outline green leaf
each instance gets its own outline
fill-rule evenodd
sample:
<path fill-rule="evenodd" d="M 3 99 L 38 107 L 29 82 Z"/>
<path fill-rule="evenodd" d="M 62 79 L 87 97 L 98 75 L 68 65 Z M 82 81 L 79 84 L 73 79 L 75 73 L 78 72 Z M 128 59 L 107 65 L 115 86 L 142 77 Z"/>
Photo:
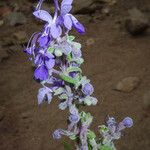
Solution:
<path fill-rule="evenodd" d="M 63 94 L 58 97 L 61 99 L 67 99 L 69 97 L 65 94 Z"/>
<path fill-rule="evenodd" d="M 82 72 L 82 70 L 78 67 L 69 67 L 67 70 L 68 73 L 73 72 Z"/>
<path fill-rule="evenodd" d="M 68 35 L 67 40 L 72 41 L 75 39 L 75 36 L 71 36 L 73 35 L 69 36 Z"/>
<path fill-rule="evenodd" d="M 66 142 L 65 141 L 63 142 L 64 150 L 72 150 L 70 145 Z"/>
<path fill-rule="evenodd" d="M 61 79 L 62 79 L 67 82 L 73 84 L 77 84 L 75 83 L 79 82 L 79 80 L 75 78 L 70 77 L 66 75 L 62 74 L 61 76 L 60 74 Z"/>
<path fill-rule="evenodd" d="M 85 123 L 89 125 L 92 121 L 93 119 L 93 118 L 90 113 L 86 113 L 82 111 L 80 114 L 82 124 L 83 123 L 87 122 Z"/>
<path fill-rule="evenodd" d="M 85 98 L 84 103 L 85 104 L 88 106 L 91 106 L 92 104 L 92 102 L 90 98 Z"/>
<path fill-rule="evenodd" d="M 88 129 L 88 134 L 87 135 L 89 139 L 95 139 L 96 137 L 95 133 L 93 131 L 89 130 Z"/>
<path fill-rule="evenodd" d="M 50 47 L 48 48 L 48 52 L 53 53 L 54 52 L 54 48 Z"/>
<path fill-rule="evenodd" d="M 99 128 L 100 132 L 104 132 L 102 133 L 107 132 L 109 131 L 109 130 L 107 126 L 103 125 L 99 126 L 100 130 Z"/>
<path fill-rule="evenodd" d="M 88 150 L 92 150 L 92 147 L 89 143 L 88 148 Z"/>
<path fill-rule="evenodd" d="M 88 105 L 89 106 L 98 104 L 97 103 L 97 99 L 93 97 L 89 96 L 88 96 L 84 98 L 84 104 Z"/>
<path fill-rule="evenodd" d="M 72 135 L 68 137 L 72 140 L 76 140 L 77 139 L 76 135 Z"/>
<path fill-rule="evenodd" d="M 60 88 L 62 87 L 59 88 L 55 90 L 54 91 L 54 95 L 58 95 L 64 92 L 64 88 Z"/>
<path fill-rule="evenodd" d="M 79 58 L 77 59 L 71 60 L 74 61 L 79 64 L 81 64 L 85 61 L 84 60 L 83 58 Z"/>
<path fill-rule="evenodd" d="M 74 44 L 75 48 L 80 49 L 81 49 L 81 44 L 76 42 L 74 42 Z"/>
<path fill-rule="evenodd" d="M 100 150 L 112 150 L 112 148 L 106 145 L 104 145 L 100 147 Z"/>
<path fill-rule="evenodd" d="M 71 52 L 68 56 L 67 54 L 67 59 L 68 61 L 72 61 L 72 57 Z"/>

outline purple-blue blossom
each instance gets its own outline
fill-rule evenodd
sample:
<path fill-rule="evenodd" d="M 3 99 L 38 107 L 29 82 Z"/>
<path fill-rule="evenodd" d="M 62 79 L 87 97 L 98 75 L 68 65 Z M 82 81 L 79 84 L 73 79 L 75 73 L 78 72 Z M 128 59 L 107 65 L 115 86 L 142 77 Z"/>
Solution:
<path fill-rule="evenodd" d="M 78 115 L 74 114 L 72 114 L 72 116 L 71 114 L 69 118 L 70 122 L 75 123 L 79 122 L 80 117 Z"/>
<path fill-rule="evenodd" d="M 133 122 L 132 118 L 128 117 L 126 117 L 122 122 L 125 127 L 129 128 L 133 126 Z"/>
<path fill-rule="evenodd" d="M 60 139 L 61 138 L 61 134 L 59 130 L 56 130 L 53 134 L 53 138 L 56 139 Z"/>
<path fill-rule="evenodd" d="M 83 84 L 82 91 L 85 95 L 90 95 L 94 92 L 94 88 L 93 87 L 90 83 L 86 83 L 84 86 Z"/>
<path fill-rule="evenodd" d="M 83 111 L 80 112 L 79 106 L 84 104 L 88 106 L 92 105 L 96 105 L 98 100 L 94 97 L 91 96 L 95 90 L 87 77 L 82 75 L 82 71 L 80 67 L 83 62 L 84 61 L 82 57 L 81 44 L 74 41 L 75 37 L 73 36 L 69 36 L 69 31 L 73 28 L 81 34 L 85 33 L 85 28 L 70 12 L 72 9 L 73 0 L 63 0 L 59 5 L 58 0 L 54 0 L 55 9 L 54 13 L 48 12 L 41 9 L 42 4 L 44 0 L 39 0 L 38 4 L 33 14 L 36 18 L 45 22 L 44 26 L 40 32 L 34 33 L 30 39 L 26 49 L 24 51 L 30 58 L 30 60 L 35 64 L 34 78 L 41 81 L 42 88 L 40 88 L 37 97 L 39 105 L 46 101 L 47 101 L 49 104 L 54 96 L 58 96 L 60 101 L 59 105 L 59 109 L 64 110 L 67 108 L 69 109 L 68 126 L 67 130 L 60 129 L 56 130 L 53 134 L 53 139 L 60 139 L 64 135 L 68 136 L 72 140 L 77 140 L 76 143 L 78 143 L 77 150 L 88 150 L 89 145 L 93 150 L 97 150 L 98 146 L 107 144 L 108 149 L 115 149 L 113 142 L 114 139 L 119 139 L 121 136 L 121 131 L 127 127 L 128 128 L 133 125 L 133 120 L 127 116 L 119 125 L 113 117 L 109 117 L 107 121 L 107 126 L 101 126 L 101 131 L 103 138 L 100 140 L 96 140 L 96 135 L 89 128 L 93 118 L 90 113 L 86 113 Z"/>

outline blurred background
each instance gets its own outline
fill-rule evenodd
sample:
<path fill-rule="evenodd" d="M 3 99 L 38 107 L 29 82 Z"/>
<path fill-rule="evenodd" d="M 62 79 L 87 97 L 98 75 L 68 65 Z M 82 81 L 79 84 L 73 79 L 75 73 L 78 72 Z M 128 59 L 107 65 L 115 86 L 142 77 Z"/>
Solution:
<path fill-rule="evenodd" d="M 76 40 L 82 43 L 82 49 L 85 62 L 82 66 L 84 74 L 90 79 L 95 88 L 94 96 L 98 97 L 99 102 L 97 106 L 86 108 L 94 116 L 94 120 L 91 128 L 97 132 L 97 126 L 104 123 L 107 115 L 114 116 L 118 121 L 127 116 L 134 118 L 134 127 L 124 132 L 122 139 L 116 143 L 118 150 L 149 150 L 150 144 L 150 56 L 150 31 L 149 27 L 150 23 L 150 0 L 74 0 L 74 8 L 72 12 L 86 27 L 86 33 L 83 37 L 73 31 L 72 34 L 76 34 Z M 36 5 L 37 0 L 0 0 L 0 150 L 63 150 L 62 141 L 54 141 L 51 135 L 56 128 L 66 128 L 67 124 L 65 120 L 67 117 L 67 112 L 58 110 L 58 100 L 54 99 L 50 105 L 44 104 L 41 106 L 37 106 L 37 93 L 40 85 L 33 80 L 33 67 L 31 63 L 23 52 L 23 47 L 27 44 L 28 40 L 32 33 L 41 30 L 43 23 L 35 19 L 32 13 Z M 50 0 L 43 3 L 43 8 L 47 10 L 53 10 Z"/>

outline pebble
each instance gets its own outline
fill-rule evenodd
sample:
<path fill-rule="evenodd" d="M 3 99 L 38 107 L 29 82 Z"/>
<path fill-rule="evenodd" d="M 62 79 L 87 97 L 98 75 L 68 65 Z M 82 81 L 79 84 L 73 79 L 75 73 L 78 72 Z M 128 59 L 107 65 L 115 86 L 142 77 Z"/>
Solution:
<path fill-rule="evenodd" d="M 127 30 L 130 34 L 135 35 L 143 33 L 148 29 L 149 25 L 149 20 L 147 16 L 142 12 L 138 9 L 137 8 L 133 8 L 133 9 L 128 10 L 129 15 L 125 22 L 125 26 Z"/>
<path fill-rule="evenodd" d="M 114 89 L 115 90 L 123 92 L 128 93 L 132 91 L 136 88 L 137 88 L 140 82 L 140 79 L 137 77 L 127 77 L 125 78 L 118 82 L 118 83 Z"/>

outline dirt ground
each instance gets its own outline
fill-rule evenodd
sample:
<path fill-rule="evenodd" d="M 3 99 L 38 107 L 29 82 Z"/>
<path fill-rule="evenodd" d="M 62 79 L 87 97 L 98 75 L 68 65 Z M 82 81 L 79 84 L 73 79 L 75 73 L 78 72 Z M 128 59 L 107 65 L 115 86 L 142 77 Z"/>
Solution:
<path fill-rule="evenodd" d="M 90 78 L 95 88 L 95 96 L 99 99 L 98 106 L 86 108 L 94 117 L 92 128 L 96 131 L 98 125 L 103 124 L 106 116 L 108 115 L 115 116 L 119 120 L 127 116 L 134 118 L 134 126 L 130 129 L 126 130 L 121 140 L 116 143 L 118 150 L 149 150 L 150 144 L 150 109 L 145 107 L 143 101 L 143 95 L 150 91 L 150 34 L 149 30 L 146 34 L 138 36 L 131 36 L 124 28 L 122 21 L 127 14 L 126 10 L 136 5 L 142 9 L 150 5 L 149 0 L 139 1 L 134 0 L 133 2 L 120 0 L 115 6 L 112 6 L 110 15 L 95 20 L 93 19 L 87 23 L 87 19 L 82 18 L 82 23 L 86 25 L 87 31 L 86 35 L 80 37 L 77 35 L 77 41 L 80 41 L 83 45 L 83 54 L 85 61 L 82 67 L 84 74 Z M 65 118 L 67 117 L 66 111 L 60 111 L 58 108 L 58 100 L 54 99 L 50 105 L 44 104 L 41 106 L 37 106 L 37 92 L 40 86 L 40 85 L 33 80 L 33 72 L 31 64 L 28 60 L 27 56 L 23 53 L 22 48 L 18 48 L 18 43 L 16 43 L 15 47 L 11 50 L 9 58 L 0 63 L 0 106 L 3 111 L 3 116 L 0 121 L 0 150 L 63 150 L 62 141 L 54 141 L 51 135 L 54 130 L 58 128 L 65 128 L 66 126 Z M 12 38 L 11 36 L 14 32 L 25 30 L 29 37 L 34 32 L 39 30 L 41 26 L 30 16 L 28 16 L 28 22 L 23 25 L 15 27 L 6 26 L 4 25 L 0 27 L 0 39 L 5 38 Z M 113 87 L 122 79 L 129 76 L 135 76 L 140 78 L 140 83 L 135 90 L 129 93 L 120 92 L 113 90 Z M 7 44 L 4 49 L 10 49 L 10 44 Z M 90 45 L 89 41 L 93 41 Z"/>

